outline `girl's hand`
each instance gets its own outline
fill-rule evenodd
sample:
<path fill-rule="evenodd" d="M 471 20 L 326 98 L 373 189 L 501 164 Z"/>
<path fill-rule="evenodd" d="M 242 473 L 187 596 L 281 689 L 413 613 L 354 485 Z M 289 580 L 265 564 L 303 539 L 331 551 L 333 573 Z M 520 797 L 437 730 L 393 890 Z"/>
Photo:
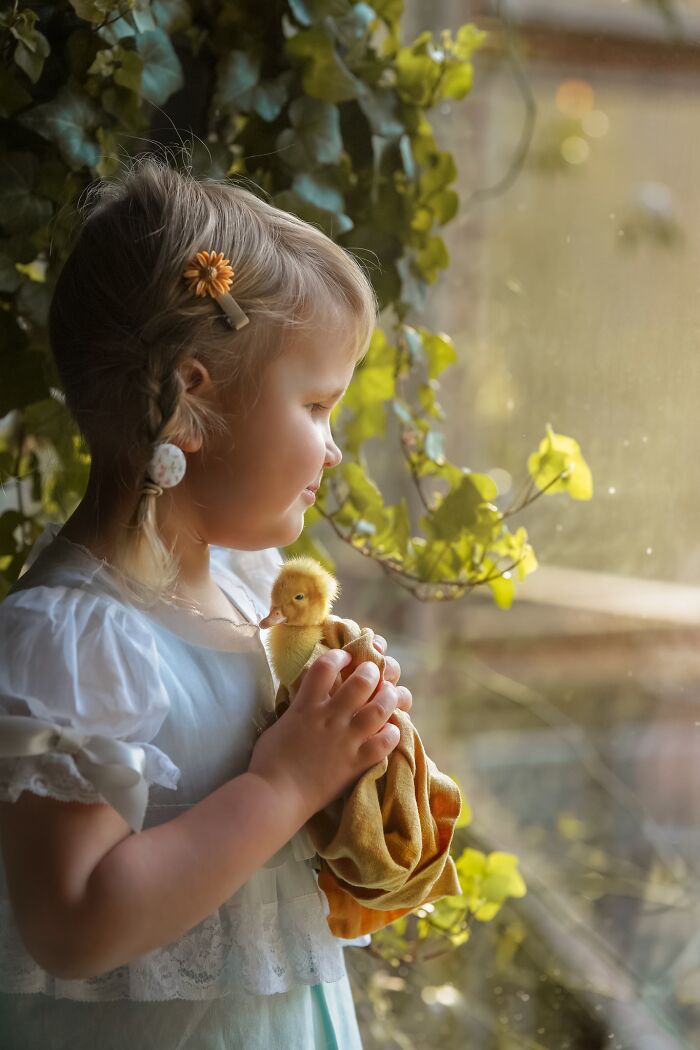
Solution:
<path fill-rule="evenodd" d="M 387 643 L 386 639 L 382 635 L 375 634 L 374 639 L 374 645 L 385 658 L 385 663 L 384 680 L 396 685 L 401 674 L 401 669 L 399 663 L 393 658 L 386 655 Z M 412 693 L 405 687 L 401 686 L 397 687 L 398 701 L 397 705 L 399 709 L 408 712 L 412 706 Z"/>
<path fill-rule="evenodd" d="M 383 636 L 375 634 L 373 641 L 375 648 L 385 657 L 384 681 L 396 685 L 401 675 L 401 669 L 399 663 L 393 658 L 386 655 L 387 641 Z M 409 712 L 412 706 L 412 692 L 404 686 L 397 686 L 397 692 L 398 700 L 397 707 L 404 712 Z M 339 674 L 329 694 L 333 695 L 343 682 Z"/>
<path fill-rule="evenodd" d="M 386 681 L 379 685 L 378 667 L 369 661 L 363 661 L 331 695 L 331 690 L 342 668 L 351 663 L 352 655 L 342 650 L 332 650 L 315 660 L 304 673 L 294 700 L 281 717 L 259 737 L 253 750 L 248 771 L 264 778 L 279 792 L 291 793 L 308 818 L 335 799 L 364 773 L 393 750 L 400 740 L 399 727 L 388 721 L 398 704 L 397 687 Z"/>

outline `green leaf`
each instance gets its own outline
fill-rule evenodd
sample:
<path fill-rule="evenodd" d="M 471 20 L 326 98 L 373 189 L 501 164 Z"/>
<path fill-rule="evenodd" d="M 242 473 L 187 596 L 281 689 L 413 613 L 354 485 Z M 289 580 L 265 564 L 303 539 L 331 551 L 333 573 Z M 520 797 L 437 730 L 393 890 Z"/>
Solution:
<path fill-rule="evenodd" d="M 493 595 L 496 605 L 500 608 L 507 609 L 511 607 L 515 595 L 514 581 L 510 572 L 506 575 L 499 576 L 488 581 L 488 585 Z"/>
<path fill-rule="evenodd" d="M 163 105 L 173 94 L 185 85 L 180 61 L 168 36 L 163 30 L 157 28 L 151 31 L 139 33 L 135 38 L 137 49 L 143 61 L 143 69 L 141 79 L 141 95 L 148 101 L 155 105 Z"/>
<path fill-rule="evenodd" d="M 334 19 L 334 31 L 338 39 L 343 43 L 345 47 L 351 50 L 359 44 L 365 42 L 371 30 L 372 26 L 377 20 L 377 15 L 373 8 L 364 2 L 353 3 L 346 15 Z"/>
<path fill-rule="evenodd" d="M 376 365 L 368 363 L 357 369 L 355 373 L 351 384 L 346 393 L 344 400 L 345 406 L 359 412 L 366 406 L 377 401 L 382 402 L 393 398 L 395 391 L 395 381 L 393 364 L 385 365 Z"/>
<path fill-rule="evenodd" d="M 396 57 L 395 66 L 397 77 L 397 92 L 403 100 L 415 106 L 424 107 L 431 103 L 441 75 L 441 64 L 425 54 L 416 53 L 415 45 L 400 49 Z"/>
<path fill-rule="evenodd" d="M 470 92 L 473 82 L 473 67 L 469 64 L 452 62 L 447 65 L 440 83 L 440 91 L 441 97 L 457 100 L 464 98 Z"/>
<path fill-rule="evenodd" d="M 367 405 L 360 411 L 355 414 L 353 418 L 344 424 L 344 446 L 349 453 L 356 455 L 363 443 L 373 437 L 385 434 L 387 417 L 386 408 L 382 402 L 375 402 Z"/>
<path fill-rule="evenodd" d="M 33 83 L 37 82 L 43 69 L 44 62 L 50 51 L 49 40 L 35 27 L 40 15 L 30 9 L 24 9 L 10 23 L 10 33 L 18 41 L 14 54 L 14 61 L 27 75 Z"/>
<path fill-rule="evenodd" d="M 361 466 L 356 463 L 349 462 L 340 466 L 343 479 L 348 485 L 350 489 L 350 498 L 357 509 L 364 517 L 373 522 L 382 517 L 384 508 L 382 496 L 375 484 L 365 473 Z"/>
<path fill-rule="evenodd" d="M 142 34 L 146 32 L 155 30 L 157 27 L 151 9 L 151 0 L 130 0 L 131 9 L 129 14 L 138 33 Z"/>
<path fill-rule="evenodd" d="M 155 22 L 162 31 L 171 36 L 175 33 L 184 29 L 191 25 L 192 19 L 191 5 L 185 0 L 151 0 L 151 11 Z"/>
<path fill-rule="evenodd" d="M 579 500 L 588 500 L 592 498 L 593 489 L 591 471 L 583 456 L 579 445 L 573 438 L 555 433 L 548 422 L 546 436 L 540 443 L 538 451 L 529 456 L 527 464 L 529 473 L 540 490 L 547 489 L 546 495 L 565 491 L 573 498 Z M 558 481 L 553 480 L 560 474 L 564 474 Z"/>
<path fill-rule="evenodd" d="M 271 122 L 277 119 L 288 99 L 289 90 L 293 77 L 292 71 L 285 71 L 274 80 L 259 83 L 251 92 L 251 107 L 264 121 Z"/>
<path fill-rule="evenodd" d="M 283 159 L 293 167 L 303 169 L 314 168 L 321 164 L 337 164 L 340 160 L 343 148 L 338 107 L 312 98 L 298 97 L 289 106 L 289 116 L 293 129 L 285 129 L 277 139 L 277 149 L 285 152 Z"/>
<path fill-rule="evenodd" d="M 329 236 L 333 238 L 344 232 L 352 229 L 352 220 L 342 212 L 333 212 L 312 203 L 293 190 L 287 190 L 279 193 L 273 199 L 276 206 L 297 215 L 313 225 L 317 225 Z"/>
<path fill-rule="evenodd" d="M 286 53 L 292 58 L 301 61 L 303 69 L 302 82 L 304 90 L 309 96 L 331 103 L 336 103 L 355 98 L 357 94 L 357 82 L 343 62 L 336 50 L 332 39 L 324 28 L 314 27 L 307 30 L 302 30 L 285 41 Z"/>
<path fill-rule="evenodd" d="M 215 99 L 215 104 L 220 107 L 237 107 L 240 99 L 246 97 L 252 88 L 258 83 L 260 74 L 260 61 L 258 57 L 247 52 L 235 50 L 225 55 L 217 65 L 217 83 Z"/>
<path fill-rule="evenodd" d="M 344 200 L 342 194 L 330 179 L 308 174 L 298 174 L 293 179 L 292 188 L 297 194 L 317 207 L 329 212 L 341 212 L 344 208 Z"/>
<path fill-rule="evenodd" d="M 94 23 L 100 23 L 105 20 L 105 16 L 112 6 L 111 4 L 103 2 L 99 0 L 70 0 L 71 5 L 80 19 Z"/>
<path fill-rule="evenodd" d="M 437 379 L 445 369 L 457 361 L 457 355 L 453 340 L 445 333 L 434 333 L 423 327 L 418 327 L 423 347 L 427 360 L 427 373 L 428 379 Z"/>
<path fill-rule="evenodd" d="M 373 90 L 364 84 L 360 83 L 357 88 L 357 101 L 369 124 L 371 131 L 375 134 L 391 140 L 401 137 L 405 137 L 405 126 L 401 113 L 401 104 L 395 92 L 386 90 L 377 89 Z"/>
<path fill-rule="evenodd" d="M 451 51 L 455 58 L 465 61 L 470 59 L 474 51 L 482 47 L 488 38 L 488 33 L 479 29 L 473 24 L 468 23 L 459 27 L 455 40 L 451 44 Z M 448 31 L 443 37 L 449 39 L 450 35 Z"/>
<path fill-rule="evenodd" d="M 99 123 L 100 112 L 90 99 L 73 88 L 63 85 L 53 101 L 35 107 L 17 118 L 19 123 L 55 144 L 70 167 L 76 169 L 93 166 L 99 158 L 99 149 L 88 133 Z"/>
<path fill-rule="evenodd" d="M 425 246 L 415 251 L 415 264 L 427 281 L 431 283 L 435 281 L 440 270 L 446 268 L 449 263 L 449 256 L 443 240 L 437 236 L 432 236 L 427 239 Z"/>
<path fill-rule="evenodd" d="M 46 225 L 52 216 L 53 208 L 51 203 L 34 194 L 34 189 L 39 173 L 40 165 L 37 157 L 29 153 L 10 152 L 0 156 L 0 222 L 10 234 L 19 231 L 31 232 Z"/>
<path fill-rule="evenodd" d="M 497 487 L 488 476 L 467 474 L 463 476 L 458 485 L 447 493 L 438 508 L 430 516 L 429 527 L 434 537 L 448 539 L 456 538 L 465 527 L 474 526 L 478 519 L 478 510 L 485 500 L 484 491 L 493 493 L 489 498 L 495 498 Z M 482 479 L 487 479 L 491 484 L 491 489 Z"/>
<path fill-rule="evenodd" d="M 457 177 L 457 171 L 454 159 L 451 153 L 440 151 L 429 153 L 427 163 L 423 160 L 423 169 L 419 181 L 419 188 L 422 197 L 428 198 L 433 194 L 440 191 Z"/>
<path fill-rule="evenodd" d="M 42 73 L 45 60 L 50 52 L 49 41 L 38 31 L 34 31 L 28 39 L 20 40 L 15 48 L 14 61 L 27 75 L 34 84 L 38 81 Z M 34 12 L 24 12 L 25 15 L 30 13 L 36 16 Z"/>
<path fill-rule="evenodd" d="M 439 464 L 444 463 L 444 438 L 442 433 L 431 429 L 426 436 L 424 444 L 424 450 L 426 455 L 430 459 Z"/>
<path fill-rule="evenodd" d="M 133 51 L 121 49 L 122 53 L 120 65 L 115 71 L 113 75 L 114 82 L 136 94 L 144 94 L 142 81 L 144 62 L 141 56 Z"/>
<path fill-rule="evenodd" d="M 400 300 L 405 306 L 413 308 L 420 313 L 425 307 L 427 288 L 427 282 L 421 278 L 409 257 L 405 256 L 397 261 L 396 268 L 401 279 L 401 287 Z"/>

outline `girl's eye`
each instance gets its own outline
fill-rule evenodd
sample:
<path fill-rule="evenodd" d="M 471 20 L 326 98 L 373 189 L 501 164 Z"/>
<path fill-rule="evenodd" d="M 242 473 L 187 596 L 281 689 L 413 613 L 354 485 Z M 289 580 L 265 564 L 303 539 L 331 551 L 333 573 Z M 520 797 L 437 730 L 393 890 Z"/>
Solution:
<path fill-rule="evenodd" d="M 330 411 L 327 407 L 320 403 L 311 403 L 308 407 L 315 411 L 315 410 Z"/>

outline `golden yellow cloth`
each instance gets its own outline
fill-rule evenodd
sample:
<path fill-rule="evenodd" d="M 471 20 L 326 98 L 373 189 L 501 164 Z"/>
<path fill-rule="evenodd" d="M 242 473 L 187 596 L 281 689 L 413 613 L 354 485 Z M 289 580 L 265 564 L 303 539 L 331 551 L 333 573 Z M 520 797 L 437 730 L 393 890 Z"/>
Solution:
<path fill-rule="evenodd" d="M 318 882 L 330 901 L 329 927 L 336 936 L 352 938 L 378 929 L 426 903 L 446 895 L 460 895 L 461 889 L 455 865 L 448 853 L 460 808 L 460 791 L 452 778 L 440 772 L 426 753 L 417 730 L 406 713 L 397 709 L 389 719 L 400 728 L 400 742 L 388 756 L 365 772 L 352 787 L 310 819 L 306 826 L 322 862 Z M 316 646 L 305 667 L 330 648 L 343 648 L 353 653 L 353 662 L 340 673 L 344 680 L 362 660 L 375 661 L 383 674 L 385 659 L 374 647 L 371 628 L 362 629 L 352 620 L 330 617 L 323 625 L 322 639 Z M 279 686 L 275 709 L 277 718 L 292 701 L 298 687 L 298 679 L 290 688 Z"/>

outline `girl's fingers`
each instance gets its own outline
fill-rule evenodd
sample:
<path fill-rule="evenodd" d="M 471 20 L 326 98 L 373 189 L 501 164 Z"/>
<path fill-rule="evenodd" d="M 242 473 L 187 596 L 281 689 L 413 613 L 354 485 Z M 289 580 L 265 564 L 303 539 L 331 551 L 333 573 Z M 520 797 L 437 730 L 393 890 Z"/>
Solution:
<path fill-rule="evenodd" d="M 325 653 L 314 661 L 306 670 L 301 673 L 296 682 L 301 678 L 301 683 L 298 689 L 297 698 L 309 695 L 316 697 L 320 694 L 330 694 L 339 675 L 340 669 L 346 667 L 352 660 L 351 654 L 344 650 L 336 649 Z"/>
<path fill-rule="evenodd" d="M 379 634 L 375 634 L 373 641 L 375 645 L 382 654 L 386 651 L 387 646 L 387 642 L 385 638 Z"/>
<path fill-rule="evenodd" d="M 366 740 L 358 750 L 358 756 L 363 764 L 372 765 L 389 755 L 396 747 L 400 739 L 400 730 L 394 723 L 388 722 L 381 729 Z"/>
<path fill-rule="evenodd" d="M 398 683 L 401 673 L 401 669 L 399 663 L 394 658 L 385 655 L 384 679 L 394 684 Z"/>
<path fill-rule="evenodd" d="M 397 707 L 397 689 L 390 683 L 383 682 L 376 694 L 369 703 L 367 703 L 355 712 L 351 719 L 351 727 L 358 730 L 365 739 L 379 731 L 384 725 Z"/>
<path fill-rule="evenodd" d="M 398 708 L 407 712 L 412 708 L 412 693 L 405 687 L 399 685 L 396 689 L 398 700 Z"/>
<path fill-rule="evenodd" d="M 375 664 L 369 661 L 363 661 L 349 675 L 331 698 L 332 710 L 337 713 L 343 718 L 351 719 L 358 710 L 366 705 L 377 689 L 379 682 L 379 669 Z"/>

